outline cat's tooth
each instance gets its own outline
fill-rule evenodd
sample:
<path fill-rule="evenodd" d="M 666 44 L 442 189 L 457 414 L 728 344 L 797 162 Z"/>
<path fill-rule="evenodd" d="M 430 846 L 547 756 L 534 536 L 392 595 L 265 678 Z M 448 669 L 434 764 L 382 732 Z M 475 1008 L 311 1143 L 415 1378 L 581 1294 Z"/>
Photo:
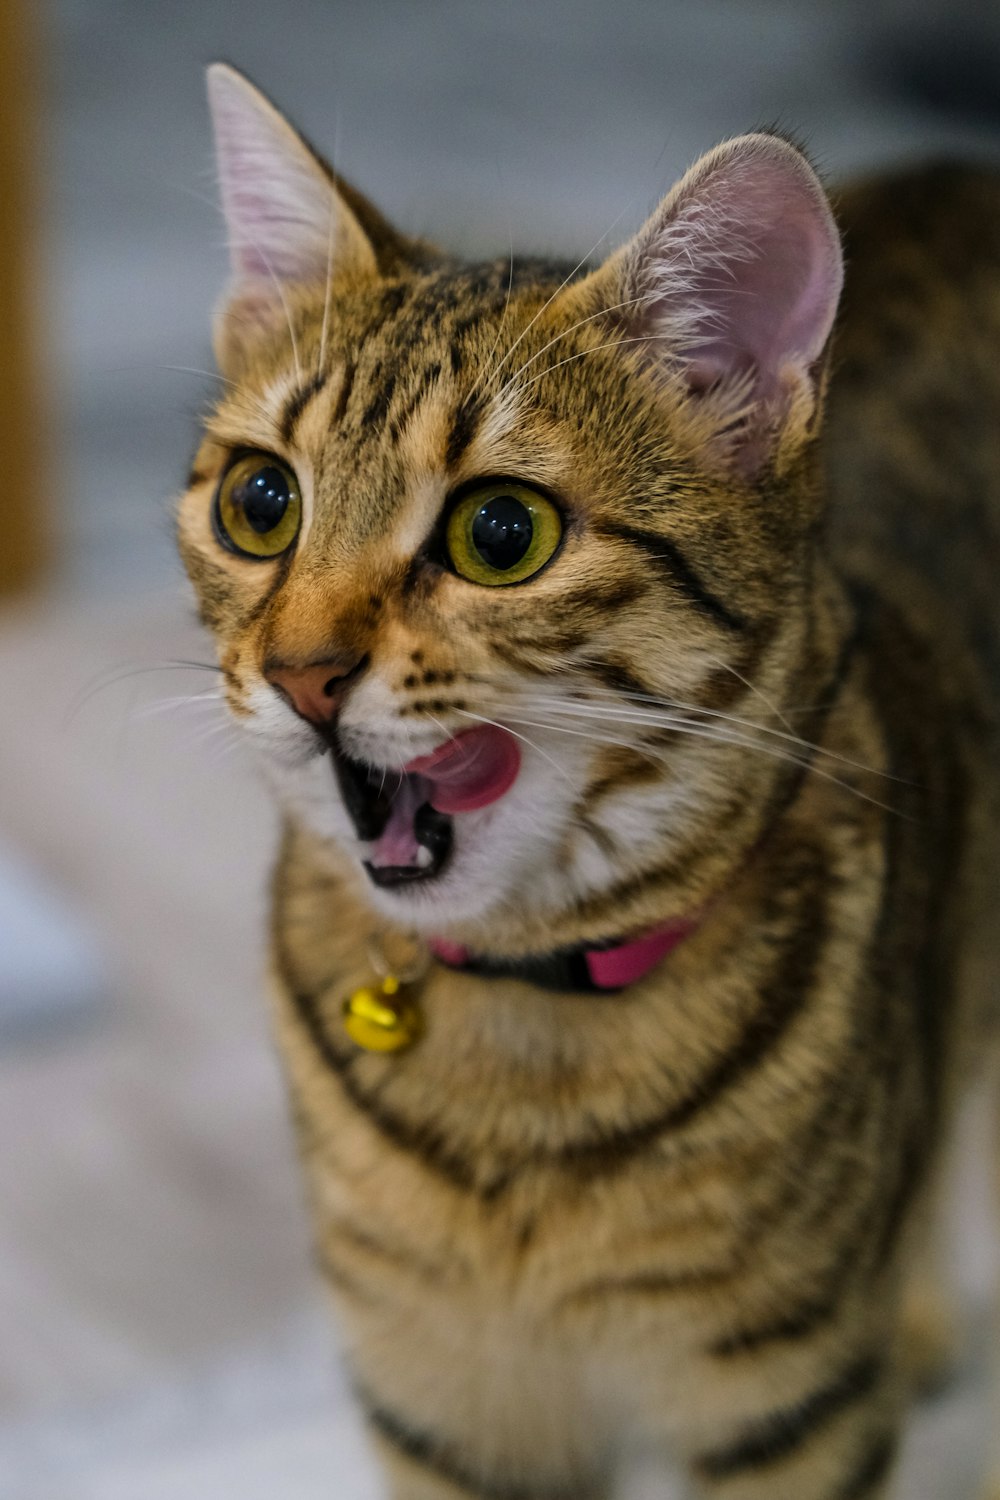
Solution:
<path fill-rule="evenodd" d="M 431 851 L 423 845 L 419 845 L 417 850 L 416 859 L 416 863 L 419 868 L 427 868 L 431 865 L 433 857 Z"/>

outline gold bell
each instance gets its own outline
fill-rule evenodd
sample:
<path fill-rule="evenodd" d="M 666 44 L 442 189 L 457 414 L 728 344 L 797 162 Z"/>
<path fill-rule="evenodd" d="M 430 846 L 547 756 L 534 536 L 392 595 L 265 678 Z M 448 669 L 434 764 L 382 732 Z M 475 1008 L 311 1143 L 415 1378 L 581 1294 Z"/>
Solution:
<path fill-rule="evenodd" d="M 370 1051 L 388 1053 L 403 1049 L 415 1042 L 420 1030 L 420 1016 L 416 1006 L 408 997 L 398 978 L 388 974 L 378 988 L 367 986 L 355 990 L 343 1004 L 343 1023 L 346 1031 L 357 1046 Z"/>

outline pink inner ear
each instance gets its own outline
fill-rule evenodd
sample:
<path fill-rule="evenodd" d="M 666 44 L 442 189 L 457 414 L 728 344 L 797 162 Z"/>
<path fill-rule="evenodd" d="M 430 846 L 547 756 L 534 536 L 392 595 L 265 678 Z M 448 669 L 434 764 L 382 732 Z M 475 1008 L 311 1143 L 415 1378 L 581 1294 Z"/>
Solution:
<path fill-rule="evenodd" d="M 769 401 L 780 388 L 782 371 L 790 362 L 806 372 L 822 352 L 833 323 L 842 280 L 840 245 L 830 211 L 816 180 L 802 157 L 782 143 L 762 136 L 739 147 L 668 204 L 667 213 L 643 249 L 648 261 L 638 277 L 654 290 L 642 320 L 668 336 L 672 330 L 692 389 L 702 391 L 719 380 L 748 375 L 757 398 Z"/>
<path fill-rule="evenodd" d="M 241 276 L 283 281 L 305 280 L 325 272 L 334 206 L 331 191 L 320 168 L 283 120 L 243 80 L 211 70 L 209 84 L 220 184 L 234 270 Z"/>

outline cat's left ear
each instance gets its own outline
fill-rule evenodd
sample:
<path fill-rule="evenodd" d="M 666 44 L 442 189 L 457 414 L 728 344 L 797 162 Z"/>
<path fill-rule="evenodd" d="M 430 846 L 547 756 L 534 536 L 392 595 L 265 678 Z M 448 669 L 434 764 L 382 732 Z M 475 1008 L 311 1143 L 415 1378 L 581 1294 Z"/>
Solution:
<path fill-rule="evenodd" d="M 685 176 L 636 235 L 579 288 L 592 309 L 603 304 L 625 342 L 641 352 L 650 369 L 686 392 L 705 419 L 710 444 L 721 461 L 750 477 L 798 445 L 813 430 L 820 403 L 824 356 L 835 317 L 843 277 L 840 239 L 826 196 L 811 166 L 799 151 L 775 135 L 754 134 L 731 141 L 704 157 Z"/>
<path fill-rule="evenodd" d="M 217 167 L 233 275 L 217 330 L 220 360 L 224 367 L 234 348 L 258 329 L 267 329 L 283 317 L 286 286 L 326 283 L 328 276 L 374 277 L 379 272 L 379 259 L 376 249 L 329 167 L 255 86 L 229 65 L 218 63 L 208 69 L 207 86 L 215 139 Z"/>

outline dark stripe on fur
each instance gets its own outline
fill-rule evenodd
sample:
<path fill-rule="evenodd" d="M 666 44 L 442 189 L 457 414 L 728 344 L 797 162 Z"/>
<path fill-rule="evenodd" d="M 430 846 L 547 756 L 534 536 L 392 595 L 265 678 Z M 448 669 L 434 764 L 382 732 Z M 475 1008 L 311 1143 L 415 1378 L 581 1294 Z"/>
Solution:
<path fill-rule="evenodd" d="M 286 581 L 296 554 L 296 547 L 293 543 L 277 560 L 270 582 L 261 596 L 239 621 L 239 629 L 245 632 L 254 624 L 264 618 L 271 606 L 272 602 Z"/>
<path fill-rule="evenodd" d="M 362 418 L 362 425 L 366 428 L 381 428 L 385 423 L 389 413 L 396 384 L 396 377 L 390 373 L 385 379 L 381 389 L 377 391 L 366 409 Z"/>
<path fill-rule="evenodd" d="M 303 385 L 293 392 L 286 402 L 279 425 L 280 434 L 284 443 L 291 444 L 296 425 L 302 412 L 311 399 L 325 387 L 328 375 L 324 372 L 319 372 Z"/>
<path fill-rule="evenodd" d="M 343 420 L 354 384 L 356 373 L 356 364 L 352 361 L 348 361 L 345 365 L 341 382 L 334 409 L 331 415 L 331 426 L 338 424 Z"/>
<path fill-rule="evenodd" d="M 850 1365 L 827 1384 L 806 1394 L 792 1405 L 772 1413 L 749 1426 L 736 1442 L 704 1454 L 695 1461 L 695 1469 L 700 1476 L 709 1480 L 720 1480 L 784 1460 L 795 1454 L 840 1413 L 871 1394 L 883 1372 L 880 1362 L 872 1356 L 865 1356 Z"/>
<path fill-rule="evenodd" d="M 586 786 L 578 804 L 580 810 L 592 809 L 595 803 L 608 795 L 612 795 L 628 787 L 659 779 L 662 775 L 662 765 L 640 749 L 625 749 L 621 754 L 621 763 L 612 771 L 598 777 Z"/>
<path fill-rule="evenodd" d="M 711 1347 L 710 1354 L 723 1358 L 755 1352 L 768 1343 L 799 1340 L 808 1336 L 829 1319 L 837 1309 L 839 1299 L 831 1296 L 813 1301 L 801 1303 L 795 1310 L 784 1317 L 751 1329 L 742 1330 L 718 1341 Z"/>
<path fill-rule="evenodd" d="M 712 1104 L 772 1054 L 810 998 L 815 970 L 826 939 L 828 875 L 813 853 L 811 870 L 803 871 L 802 907 L 791 926 L 771 980 L 762 986 L 760 1007 L 745 1024 L 743 1033 L 724 1055 L 720 1056 L 684 1098 L 653 1118 L 599 1138 L 569 1144 L 558 1153 L 560 1159 L 590 1174 L 614 1169 L 649 1145 L 658 1136 L 686 1125 L 695 1115 Z"/>
<path fill-rule="evenodd" d="M 474 1191 L 477 1186 L 474 1165 L 465 1158 L 452 1152 L 441 1135 L 425 1123 L 416 1124 L 402 1118 L 380 1104 L 375 1089 L 370 1092 L 361 1085 L 355 1073 L 356 1064 L 364 1060 L 361 1054 L 342 1052 L 335 1046 L 324 1022 L 320 996 L 307 993 L 298 986 L 280 938 L 280 911 L 277 910 L 274 945 L 276 964 L 296 1013 L 321 1059 L 339 1081 L 345 1093 L 379 1131 L 397 1147 L 420 1160 L 429 1169 L 462 1191 Z"/>
<path fill-rule="evenodd" d="M 814 770 L 819 746 L 829 717 L 837 706 L 855 665 L 859 648 L 864 639 L 867 623 L 867 608 L 859 596 L 854 596 L 855 612 L 852 627 L 845 637 L 830 676 L 824 684 L 817 684 L 814 676 L 810 680 L 810 691 L 819 705 L 802 726 L 800 733 L 812 742 L 803 748 L 801 764 L 791 767 L 784 776 L 779 776 L 765 812 L 765 821 L 768 826 L 774 826 L 795 800 L 807 778 Z M 832 772 L 847 782 L 849 768 L 838 766 Z"/>
<path fill-rule="evenodd" d="M 335 1262 L 328 1247 L 324 1247 L 315 1252 L 315 1261 L 320 1274 L 330 1286 L 344 1295 L 370 1306 L 379 1306 L 382 1300 L 369 1288 L 363 1285 L 356 1276 Z"/>
<path fill-rule="evenodd" d="M 800 882 L 802 907 L 783 946 L 771 981 L 762 987 L 761 1007 L 747 1022 L 742 1035 L 681 1100 L 654 1117 L 598 1137 L 572 1142 L 513 1164 L 487 1180 L 477 1170 L 476 1161 L 454 1151 L 440 1131 L 426 1121 L 412 1121 L 393 1112 L 380 1099 L 377 1085 L 369 1089 L 358 1077 L 359 1068 L 373 1059 L 339 1051 L 324 1023 L 322 996 L 305 993 L 297 983 L 280 938 L 281 911 L 276 909 L 275 940 L 276 962 L 300 1020 L 325 1064 L 335 1073 L 349 1098 L 387 1138 L 460 1190 L 478 1193 L 486 1202 L 497 1199 L 524 1169 L 539 1162 L 553 1162 L 588 1177 L 618 1170 L 661 1135 L 684 1125 L 747 1075 L 776 1048 L 810 996 L 812 977 L 825 940 L 827 884 L 818 871 L 804 870 Z M 396 1058 L 394 1068 L 405 1066 L 405 1059 Z"/>
<path fill-rule="evenodd" d="M 450 468 L 455 466 L 475 436 L 482 414 L 482 409 L 478 402 L 463 401 L 454 414 L 445 452 L 445 465 Z"/>
<path fill-rule="evenodd" d="M 321 1019 L 315 998 L 296 992 L 291 996 L 297 1012 L 322 1059 L 339 1080 L 346 1094 L 380 1132 L 400 1149 L 417 1158 L 429 1169 L 463 1191 L 474 1191 L 477 1186 L 474 1163 L 451 1150 L 442 1135 L 424 1122 L 414 1123 L 379 1104 L 376 1090 L 369 1091 L 362 1087 L 355 1075 L 354 1066 L 360 1059 L 358 1054 L 346 1055 L 334 1047 Z"/>
<path fill-rule="evenodd" d="M 878 1182 L 859 1178 L 855 1151 L 845 1150 L 835 1171 L 796 1222 L 799 1236 L 806 1232 L 810 1241 L 826 1244 L 837 1251 L 817 1276 L 817 1282 L 807 1295 L 794 1296 L 781 1315 L 773 1315 L 757 1323 L 734 1330 L 710 1346 L 709 1354 L 724 1359 L 753 1353 L 770 1343 L 807 1339 L 836 1316 L 861 1263 L 860 1249 L 870 1225 L 872 1199 L 878 1195 Z M 823 1158 L 824 1139 L 854 1142 L 861 1118 L 868 1106 L 869 1072 L 860 1072 L 858 1064 L 845 1059 L 844 1067 L 856 1092 L 848 1110 L 839 1110 L 842 1094 L 819 1096 L 816 1122 L 790 1166 L 790 1182 L 777 1201 L 748 1229 L 750 1254 L 769 1228 L 780 1221 L 787 1203 L 801 1203 L 801 1191 L 810 1181 L 813 1163 Z M 839 1217 L 835 1226 L 827 1223 L 831 1212 L 842 1209 L 859 1185 L 863 1187 L 846 1223 Z"/>
<path fill-rule="evenodd" d="M 409 393 L 401 408 L 396 414 L 390 424 L 390 434 L 394 442 L 398 442 L 409 423 L 417 411 L 441 376 L 441 363 L 433 362 L 422 371 L 414 389 Z"/>
<path fill-rule="evenodd" d="M 645 1295 L 655 1297 L 692 1292 L 710 1291 L 733 1281 L 741 1272 L 742 1267 L 727 1259 L 722 1263 L 688 1268 L 682 1271 L 661 1274 L 642 1272 L 632 1276 L 601 1277 L 576 1288 L 562 1297 L 559 1304 L 563 1307 L 602 1301 L 610 1295 L 641 1296 Z"/>
<path fill-rule="evenodd" d="M 376 1402 L 372 1395 L 356 1384 L 355 1391 L 373 1429 L 387 1442 L 412 1461 L 428 1469 L 477 1500 L 586 1500 L 586 1491 L 578 1484 L 558 1486 L 511 1484 L 502 1481 L 492 1482 L 483 1478 L 468 1461 L 445 1440 L 414 1426 L 394 1412 Z"/>
<path fill-rule="evenodd" d="M 612 658 L 601 659 L 597 658 L 590 663 L 591 672 L 603 686 L 627 696 L 644 700 L 655 697 L 649 686 L 636 676 L 622 663 Z"/>
<path fill-rule="evenodd" d="M 661 564 L 661 569 L 667 577 L 704 615 L 731 632 L 743 633 L 750 627 L 744 616 L 728 607 L 706 586 L 675 544 L 659 533 L 608 521 L 599 528 L 602 534 L 624 541 L 640 550 L 651 560 Z"/>
<path fill-rule="evenodd" d="M 334 1255 L 341 1249 L 358 1254 L 367 1259 L 373 1258 L 387 1266 L 438 1285 L 457 1281 L 457 1258 L 445 1263 L 431 1260 L 411 1245 L 389 1242 L 354 1223 L 338 1218 L 325 1226 L 321 1252 L 325 1256 Z"/>
<path fill-rule="evenodd" d="M 831 1495 L 831 1500 L 868 1500 L 872 1493 L 888 1476 L 894 1462 L 899 1442 L 894 1432 L 879 1436 L 872 1440 L 854 1470 L 840 1487 Z"/>

